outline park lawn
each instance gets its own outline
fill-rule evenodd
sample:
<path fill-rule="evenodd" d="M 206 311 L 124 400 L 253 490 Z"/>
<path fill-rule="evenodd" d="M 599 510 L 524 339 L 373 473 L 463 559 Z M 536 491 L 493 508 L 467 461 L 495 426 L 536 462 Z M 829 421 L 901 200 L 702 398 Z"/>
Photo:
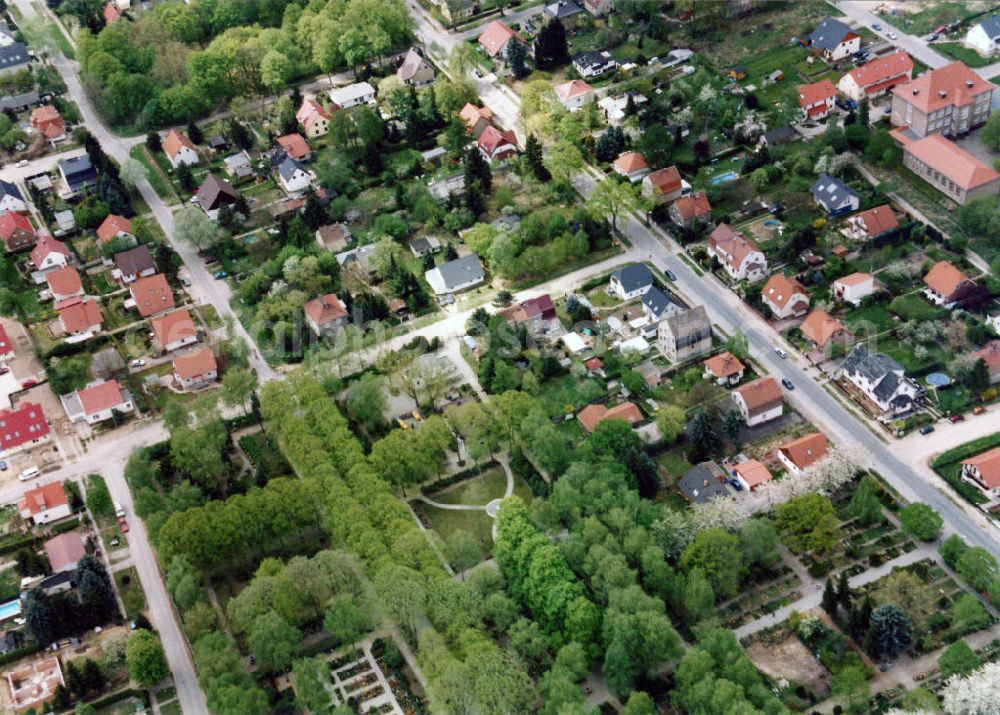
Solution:
<path fill-rule="evenodd" d="M 897 297 L 890 303 L 889 309 L 907 321 L 915 320 L 919 321 L 937 319 L 943 314 L 943 310 L 932 305 L 916 294 L 911 294 Z"/>
<path fill-rule="evenodd" d="M 895 323 L 892 314 L 882 305 L 875 304 L 852 310 L 844 317 L 844 321 L 855 333 L 866 325 L 874 326 L 874 333 L 880 333 L 891 329 Z"/>
<path fill-rule="evenodd" d="M 493 521 L 483 510 L 469 511 L 459 511 L 442 509 L 428 505 L 422 504 L 421 509 L 430 523 L 433 530 L 437 532 L 441 539 L 446 541 L 452 533 L 461 530 L 469 532 L 487 549 L 492 546 L 492 527 Z"/>
<path fill-rule="evenodd" d="M 447 488 L 442 491 L 428 495 L 431 500 L 441 503 L 450 504 L 484 505 L 490 501 L 504 496 L 506 488 L 506 475 L 501 467 L 497 466 L 486 469 L 481 475 L 469 477 L 469 479 Z M 485 496 L 485 501 L 479 498 Z"/>
<path fill-rule="evenodd" d="M 970 67 L 976 68 L 986 66 L 992 63 L 991 59 L 983 57 L 976 51 L 956 42 L 934 43 L 933 48 L 939 52 L 956 60 L 961 61 Z"/>

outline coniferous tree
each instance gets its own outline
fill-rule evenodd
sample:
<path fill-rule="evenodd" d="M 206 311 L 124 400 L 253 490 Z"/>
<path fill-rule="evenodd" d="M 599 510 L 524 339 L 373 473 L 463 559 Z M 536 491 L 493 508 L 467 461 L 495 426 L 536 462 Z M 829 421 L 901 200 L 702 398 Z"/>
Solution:
<path fill-rule="evenodd" d="M 851 599 L 851 595 L 847 572 L 846 570 L 840 573 L 837 590 L 837 596 L 839 604 L 846 609 L 850 609 Z M 870 601 L 868 601 L 869 605 L 870 607 Z"/>
<path fill-rule="evenodd" d="M 489 194 L 492 188 L 492 173 L 489 164 L 479 151 L 477 147 L 473 146 L 466 151 L 465 158 L 465 182 L 467 186 L 471 181 L 478 180 L 480 188 L 485 194 Z"/>
<path fill-rule="evenodd" d="M 187 135 L 191 142 L 197 145 L 201 144 L 203 141 L 203 133 L 194 120 L 189 120 L 187 127 Z"/>
<path fill-rule="evenodd" d="M 520 42 L 513 39 L 507 43 L 505 51 L 505 60 L 515 79 L 522 79 L 529 74 L 529 70 L 526 64 L 525 60 L 527 53 L 525 46 Z"/>
<path fill-rule="evenodd" d="M 551 174 L 544 164 L 541 144 L 534 134 L 529 134 L 526 141 L 525 148 L 525 160 L 532 173 L 536 179 L 542 182 L 548 182 L 551 178 Z"/>
<path fill-rule="evenodd" d="M 553 18 L 540 29 L 535 41 L 535 63 L 541 69 L 550 69 L 569 62 L 568 49 L 565 30 L 561 22 Z"/>
<path fill-rule="evenodd" d="M 831 578 L 827 578 L 822 596 L 821 606 L 830 616 L 836 616 L 839 599 L 837 591 Z"/>

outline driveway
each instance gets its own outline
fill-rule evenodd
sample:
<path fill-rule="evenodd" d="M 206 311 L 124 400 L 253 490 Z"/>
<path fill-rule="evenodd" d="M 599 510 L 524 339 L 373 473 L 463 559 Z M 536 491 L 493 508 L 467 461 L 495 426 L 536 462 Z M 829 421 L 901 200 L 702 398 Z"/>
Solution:
<path fill-rule="evenodd" d="M 874 14 L 871 10 L 879 3 L 868 0 L 842 0 L 833 4 L 860 26 L 867 27 L 870 31 L 906 51 L 913 57 L 919 60 L 932 69 L 936 69 L 954 61 L 940 54 L 921 37 L 909 35 L 892 25 L 891 18 Z M 894 40 L 890 40 L 888 36 L 889 31 L 899 36 Z M 874 23 L 880 25 L 881 29 L 876 31 L 873 27 Z"/>

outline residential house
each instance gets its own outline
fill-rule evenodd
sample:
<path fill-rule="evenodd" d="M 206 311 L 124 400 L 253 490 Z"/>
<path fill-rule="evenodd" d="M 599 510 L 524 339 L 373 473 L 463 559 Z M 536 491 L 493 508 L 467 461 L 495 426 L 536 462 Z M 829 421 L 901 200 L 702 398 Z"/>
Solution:
<path fill-rule="evenodd" d="M 858 344 L 841 364 L 841 375 L 856 387 L 858 391 L 880 410 L 888 419 L 904 415 L 914 409 L 923 392 L 916 382 L 906 376 L 903 367 L 887 354 L 870 352 L 866 345 Z"/>
<path fill-rule="evenodd" d="M 239 199 L 239 194 L 227 180 L 217 178 L 214 174 L 209 173 L 199 188 L 195 196 L 195 201 L 205 212 L 211 218 L 216 219 L 219 211 L 223 205 L 234 206 Z"/>
<path fill-rule="evenodd" d="M 129 250 L 115 254 L 113 258 L 116 276 L 121 283 L 128 285 L 142 278 L 152 277 L 157 271 L 157 265 L 147 245 L 141 245 Z"/>
<path fill-rule="evenodd" d="M 376 91 L 374 87 L 367 82 L 361 82 L 330 90 L 329 89 L 328 95 L 333 103 L 337 107 L 341 109 L 345 109 L 364 104 L 374 104 L 376 99 Z"/>
<path fill-rule="evenodd" d="M 184 391 L 199 389 L 215 382 L 218 376 L 218 369 L 216 360 L 210 347 L 205 346 L 175 357 L 172 362 L 174 385 Z"/>
<path fill-rule="evenodd" d="M 316 230 L 315 235 L 317 242 L 321 248 L 331 252 L 338 252 L 346 249 L 352 238 L 351 232 L 346 223 L 337 223 L 323 226 Z"/>
<path fill-rule="evenodd" d="M 625 267 L 612 274 L 609 280 L 609 290 L 620 299 L 624 301 L 632 300 L 646 294 L 653 286 L 653 274 L 645 264 L 637 263 Z"/>
<path fill-rule="evenodd" d="M 718 260 L 729 277 L 736 281 L 746 280 L 752 283 L 764 279 L 768 273 L 767 259 L 754 241 L 742 235 L 726 223 L 721 223 L 710 234 L 707 244 L 707 253 Z"/>
<path fill-rule="evenodd" d="M 53 216 L 57 229 L 53 234 L 57 236 L 61 236 L 66 234 L 75 230 L 76 226 L 73 211 L 67 210 L 54 212 Z"/>
<path fill-rule="evenodd" d="M 619 155 L 612 164 L 614 171 L 621 176 L 625 177 L 632 183 L 642 180 L 650 171 L 647 162 L 641 153 L 634 151 L 626 151 Z"/>
<path fill-rule="evenodd" d="M 788 125 L 772 129 L 763 133 L 758 142 L 758 147 L 763 148 L 772 148 L 793 142 L 799 139 L 799 135 L 792 126 Z"/>
<path fill-rule="evenodd" d="M 35 131 L 44 136 L 47 141 L 55 143 L 66 138 L 65 122 L 55 107 L 47 104 L 38 107 L 33 110 L 30 117 L 30 124 Z"/>
<path fill-rule="evenodd" d="M 815 347 L 824 350 L 829 343 L 843 344 L 851 338 L 850 334 L 842 323 L 824 310 L 816 309 L 810 313 L 799 327 L 804 337 Z"/>
<path fill-rule="evenodd" d="M 797 87 L 799 105 L 809 120 L 817 121 L 825 118 L 834 111 L 837 89 L 828 78 L 817 82 L 806 85 L 801 85 Z"/>
<path fill-rule="evenodd" d="M 559 22 L 567 31 L 575 29 L 580 16 L 584 11 L 577 3 L 572 0 L 558 0 L 545 5 L 543 11 L 543 15 L 547 21 L 555 20 Z"/>
<path fill-rule="evenodd" d="M 75 297 L 62 302 L 56 308 L 63 332 L 71 336 L 83 336 L 88 337 L 99 332 L 103 324 L 103 316 L 98 303 L 95 299 L 83 297 Z"/>
<path fill-rule="evenodd" d="M 712 211 L 710 203 L 706 193 L 699 191 L 679 198 L 668 208 L 668 215 L 673 223 L 682 228 L 690 228 L 697 222 L 704 224 L 710 223 Z"/>
<path fill-rule="evenodd" d="M 49 425 L 41 406 L 31 402 L 22 402 L 15 408 L 0 410 L 0 452 L 6 460 L 12 455 L 50 441 L 51 437 Z"/>
<path fill-rule="evenodd" d="M 691 468 L 678 479 L 676 486 L 689 503 L 696 504 L 702 504 L 710 502 L 716 499 L 730 496 L 730 492 L 726 487 L 725 472 L 714 462 L 703 462 Z"/>
<path fill-rule="evenodd" d="M 686 311 L 678 312 L 668 316 L 658 324 L 658 349 L 672 363 L 682 363 L 709 353 L 711 349 L 712 326 L 704 306 L 698 306 Z"/>
<path fill-rule="evenodd" d="M 517 154 L 517 137 L 513 130 L 501 131 L 492 125 L 485 128 L 477 140 L 477 146 L 480 152 L 487 161 L 503 161 Z"/>
<path fill-rule="evenodd" d="M 94 382 L 81 390 L 61 396 L 61 400 L 69 418 L 74 423 L 85 422 L 92 425 L 112 419 L 116 413 L 125 414 L 133 412 L 135 408 L 131 393 L 116 380 Z"/>
<path fill-rule="evenodd" d="M 416 49 L 411 47 L 396 72 L 396 77 L 406 84 L 418 87 L 429 84 L 435 80 L 435 72 L 432 66 Z"/>
<path fill-rule="evenodd" d="M 961 480 L 971 483 L 983 492 L 987 497 L 994 499 L 1000 495 L 1000 446 L 966 459 L 961 462 Z"/>
<path fill-rule="evenodd" d="M 889 205 L 885 204 L 853 215 L 846 220 L 847 228 L 853 239 L 864 240 L 875 238 L 898 228 L 899 224 L 897 218 Z"/>
<path fill-rule="evenodd" d="M 28 69 L 32 60 L 30 52 L 27 46 L 19 41 L 12 44 L 0 46 L 0 75 L 4 75 L 13 74 L 22 70 Z"/>
<path fill-rule="evenodd" d="M 198 330 L 187 309 L 183 308 L 152 318 L 149 323 L 153 337 L 153 347 L 159 351 L 165 353 L 172 352 L 197 342 L 198 338 Z"/>
<path fill-rule="evenodd" d="M 590 404 L 577 414 L 577 418 L 581 425 L 588 433 L 592 433 L 599 423 L 608 420 L 617 419 L 626 421 L 633 427 L 643 421 L 643 415 L 637 406 L 630 402 L 624 402 L 609 409 L 603 404 Z"/>
<path fill-rule="evenodd" d="M 45 274 L 45 279 L 48 285 L 48 289 L 56 303 L 75 297 L 84 295 L 84 291 L 80 275 L 74 267 L 67 265 L 53 270 Z"/>
<path fill-rule="evenodd" d="M 0 235 L 4 242 L 7 252 L 14 252 L 36 245 L 36 235 L 35 230 L 30 221 L 25 215 L 8 210 L 0 214 Z"/>
<path fill-rule="evenodd" d="M 44 232 L 38 238 L 30 254 L 30 261 L 36 272 L 47 272 L 56 268 L 68 265 L 74 262 L 74 256 L 67 244 L 54 238 Z"/>
<path fill-rule="evenodd" d="M 749 459 L 736 464 L 733 468 L 733 473 L 737 481 L 742 487 L 748 491 L 754 491 L 762 485 L 772 481 L 772 475 L 765 465 L 756 459 Z"/>
<path fill-rule="evenodd" d="M 783 399 L 782 392 L 777 380 L 771 377 L 760 377 L 740 387 L 735 388 L 731 393 L 733 401 L 747 426 L 752 427 L 780 418 L 783 412 Z"/>
<path fill-rule="evenodd" d="M 131 221 L 125 217 L 112 214 L 109 214 L 97 229 L 97 244 L 102 247 L 113 240 L 121 238 L 129 240 L 134 245 L 136 240 Z"/>
<path fill-rule="evenodd" d="M 330 293 L 318 297 L 306 303 L 304 307 L 305 320 L 312 331 L 318 336 L 328 335 L 346 327 L 349 319 L 346 307 L 336 294 Z"/>
<path fill-rule="evenodd" d="M 972 353 L 973 360 L 983 360 L 987 366 L 990 377 L 990 384 L 997 384 L 1000 380 L 1000 340 L 991 340 L 982 348 Z"/>
<path fill-rule="evenodd" d="M 988 57 L 1000 52 L 1000 15 L 992 15 L 970 26 L 964 38 L 964 44 L 976 50 L 979 54 Z"/>
<path fill-rule="evenodd" d="M 809 306 L 810 298 L 809 294 L 803 286 L 794 278 L 789 278 L 780 273 L 776 273 L 770 277 L 763 287 L 761 294 L 762 301 L 770 310 L 774 318 L 781 320 L 804 315 Z"/>
<path fill-rule="evenodd" d="M 962 136 L 986 122 L 990 115 L 992 96 L 995 86 L 960 62 L 954 62 L 941 68 L 925 72 L 909 82 L 896 86 L 892 91 L 891 123 L 895 126 L 906 127 L 910 136 L 921 137 L 937 134 L 948 136 Z"/>
<path fill-rule="evenodd" d="M 54 537 L 44 542 L 44 548 L 53 573 L 74 571 L 78 563 L 86 554 L 84 546 L 84 538 L 80 531 L 73 530 Z"/>
<path fill-rule="evenodd" d="M 519 41 L 526 44 L 525 38 L 497 19 L 488 25 L 478 38 L 478 42 L 490 58 L 501 61 L 505 59 L 507 45 L 512 41 Z"/>
<path fill-rule="evenodd" d="M 636 321 L 632 321 L 632 326 L 640 328 L 645 337 L 651 337 L 656 334 L 659 322 L 669 315 L 683 311 L 685 307 L 676 300 L 653 285 L 641 298 L 641 304 L 644 316 Z"/>
<path fill-rule="evenodd" d="M 913 68 L 913 62 L 908 53 L 902 50 L 891 54 L 875 58 L 845 74 L 839 81 L 837 86 L 839 91 L 858 104 L 865 99 L 872 99 L 890 92 L 896 86 L 911 80 Z"/>
<path fill-rule="evenodd" d="M 335 257 L 341 267 L 346 267 L 352 264 L 358 264 L 366 270 L 368 269 L 368 259 L 375 248 L 375 244 L 366 244 L 352 249 L 335 254 Z"/>
<path fill-rule="evenodd" d="M 65 195 L 72 196 L 80 193 L 89 187 L 96 185 L 98 176 L 97 171 L 93 166 L 88 155 L 84 154 L 78 156 L 59 160 L 57 164 L 61 179 L 65 187 Z"/>
<path fill-rule="evenodd" d="M 10 712 L 20 715 L 50 710 L 59 688 L 65 684 L 58 655 L 37 660 L 17 667 L 2 676 L 7 687 L 9 702 Z"/>
<path fill-rule="evenodd" d="M 676 166 L 671 166 L 648 173 L 642 180 L 642 189 L 643 195 L 659 204 L 667 204 L 679 198 L 684 188 L 684 183 Z"/>
<path fill-rule="evenodd" d="M 860 207 L 860 196 L 849 186 L 844 182 L 827 174 L 821 174 L 813 184 L 810 189 L 814 201 L 825 211 L 832 216 L 837 216 L 856 210 Z"/>
<path fill-rule="evenodd" d="M 441 243 L 439 239 L 433 236 L 423 236 L 409 241 L 409 247 L 412 253 L 419 258 L 437 253 L 441 250 Z"/>
<path fill-rule="evenodd" d="M 586 11 L 595 17 L 601 17 L 606 15 L 614 10 L 614 0 L 583 0 Z"/>
<path fill-rule="evenodd" d="M 876 293 L 878 288 L 875 278 L 870 273 L 856 272 L 835 280 L 831 286 L 831 294 L 835 300 L 850 303 L 856 307 L 860 306 L 863 299 Z"/>
<path fill-rule="evenodd" d="M 980 291 L 976 283 L 969 278 L 965 273 L 946 260 L 942 260 L 935 264 L 924 277 L 923 281 L 925 285 L 924 294 L 931 302 L 951 309 L 957 307 L 971 298 L 977 297 Z"/>
<path fill-rule="evenodd" d="M 60 482 L 51 482 L 51 483 L 31 489 L 25 492 L 18 505 L 20 514 L 23 519 L 35 525 L 45 525 L 70 516 L 71 510 L 68 498 Z"/>
<path fill-rule="evenodd" d="M 15 184 L 0 179 L 0 211 L 27 212 L 27 204 L 24 200 L 23 196 Z"/>
<path fill-rule="evenodd" d="M 469 255 L 443 263 L 425 273 L 425 278 L 435 294 L 439 296 L 462 291 L 485 282 L 485 275 L 478 257 L 474 253 Z"/>
<path fill-rule="evenodd" d="M 605 96 L 597 101 L 597 106 L 601 111 L 607 123 L 611 126 L 620 126 L 630 114 L 641 105 L 648 102 L 648 98 L 644 95 L 635 91 L 630 91 L 622 94 Z"/>
<path fill-rule="evenodd" d="M 820 57 L 828 62 L 836 62 L 859 52 L 861 45 L 861 36 L 841 21 L 828 17 L 823 19 L 816 28 L 808 37 L 804 38 L 804 42 L 813 54 Z"/>
<path fill-rule="evenodd" d="M 593 87 L 584 81 L 579 79 L 574 79 L 569 81 L 555 86 L 554 91 L 561 104 L 569 111 L 576 111 L 583 107 L 586 102 L 593 101 L 595 95 L 595 91 Z"/>
<path fill-rule="evenodd" d="M 173 168 L 175 169 L 182 165 L 195 166 L 201 161 L 196 147 L 186 135 L 172 128 L 162 142 L 162 148 Z"/>
<path fill-rule="evenodd" d="M 477 140 L 487 127 L 491 126 L 493 117 L 491 110 L 487 107 L 479 107 L 471 103 L 467 103 L 460 112 L 459 116 L 468 129 L 473 139 Z"/>
<path fill-rule="evenodd" d="M 38 91 L 32 90 L 32 91 L 4 96 L 0 97 L 0 111 L 7 112 L 5 111 L 21 112 L 36 104 L 40 101 L 40 96 Z"/>
<path fill-rule="evenodd" d="M 112 24 L 120 19 L 124 16 L 123 10 L 118 7 L 114 0 L 110 0 L 103 6 L 102 15 L 106 26 Z"/>
<path fill-rule="evenodd" d="M 16 357 L 16 354 L 11 341 L 6 330 L 2 324 L 0 324 L 0 366 L 5 366 Z"/>
<path fill-rule="evenodd" d="M 246 150 L 242 150 L 237 153 L 231 155 L 224 158 L 223 162 L 227 175 L 238 179 L 242 179 L 253 176 L 255 172 L 250 155 Z"/>
<path fill-rule="evenodd" d="M 572 60 L 573 67 L 580 76 L 585 79 L 589 79 L 601 76 L 605 73 L 618 67 L 618 63 L 610 53 L 606 51 L 598 52 L 587 51 L 575 55 Z"/>
<path fill-rule="evenodd" d="M 318 102 L 314 99 L 309 98 L 304 100 L 302 105 L 298 110 L 296 114 L 296 120 L 302 126 L 308 137 L 313 138 L 327 135 L 329 122 L 332 118 L 332 114 Z"/>
<path fill-rule="evenodd" d="M 558 324 L 558 319 L 552 298 L 546 294 L 538 297 L 522 301 L 506 308 L 501 313 L 509 323 L 516 327 L 526 326 L 531 331 L 535 333 L 545 332 L 550 326 Z"/>
<path fill-rule="evenodd" d="M 738 384 L 742 379 L 745 373 L 745 365 L 735 356 L 731 352 L 725 351 L 704 361 L 704 377 L 712 380 L 721 386 L 729 386 Z"/>
<path fill-rule="evenodd" d="M 175 304 L 174 297 L 165 277 L 163 274 L 155 274 L 148 277 L 138 279 L 129 286 L 131 297 L 141 317 L 146 318 L 174 308 Z"/>
<path fill-rule="evenodd" d="M 217 134 L 209 137 L 205 142 L 205 143 L 213 154 L 219 154 L 229 149 L 229 143 L 226 138 L 222 135 Z"/>
<path fill-rule="evenodd" d="M 799 475 L 806 469 L 825 457 L 828 453 L 829 443 L 825 435 L 817 432 L 808 434 L 781 444 L 777 449 L 775 455 L 778 461 L 783 465 L 787 472 L 793 475 Z"/>
<path fill-rule="evenodd" d="M 939 134 L 935 134 L 903 144 L 903 164 L 938 190 L 962 206 L 975 198 L 1000 195 L 1000 173 Z"/>
<path fill-rule="evenodd" d="M 308 162 L 312 157 L 312 151 L 305 139 L 301 134 L 296 132 L 276 138 L 276 142 L 281 148 L 287 156 L 298 161 Z"/>
<path fill-rule="evenodd" d="M 278 167 L 278 174 L 280 183 L 287 193 L 296 193 L 306 190 L 311 184 L 312 179 L 310 175 L 299 162 L 294 159 L 289 157 L 284 160 Z"/>

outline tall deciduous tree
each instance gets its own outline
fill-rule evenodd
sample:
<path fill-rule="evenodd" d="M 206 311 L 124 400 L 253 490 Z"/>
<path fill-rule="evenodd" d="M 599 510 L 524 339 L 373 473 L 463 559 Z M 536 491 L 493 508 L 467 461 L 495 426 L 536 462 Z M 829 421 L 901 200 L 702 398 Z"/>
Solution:
<path fill-rule="evenodd" d="M 213 221 L 199 208 L 189 206 L 178 211 L 174 216 L 174 234 L 180 240 L 199 250 L 204 250 L 214 247 L 221 238 L 221 232 L 217 223 Z"/>
<path fill-rule="evenodd" d="M 267 672 L 281 672 L 290 665 L 302 638 L 301 632 L 274 611 L 268 611 L 255 619 L 247 640 L 248 646 L 256 659 L 258 666 Z"/>
<path fill-rule="evenodd" d="M 148 630 L 137 630 L 130 636 L 126 650 L 126 662 L 130 677 L 141 686 L 145 688 L 150 688 L 162 681 L 170 674 L 163 648 L 158 638 Z"/>

